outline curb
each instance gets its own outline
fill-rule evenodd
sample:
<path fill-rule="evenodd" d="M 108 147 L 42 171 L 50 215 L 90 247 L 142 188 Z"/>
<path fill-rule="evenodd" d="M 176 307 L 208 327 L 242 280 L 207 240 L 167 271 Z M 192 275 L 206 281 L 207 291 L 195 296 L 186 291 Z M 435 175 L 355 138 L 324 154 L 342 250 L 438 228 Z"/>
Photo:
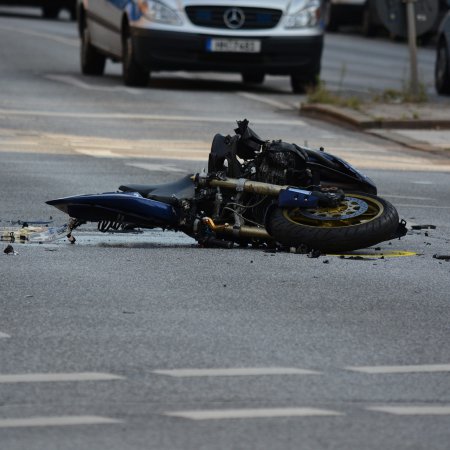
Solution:
<path fill-rule="evenodd" d="M 342 122 L 363 129 L 372 128 L 379 129 L 450 129 L 450 119 L 438 119 L 428 120 L 420 119 L 414 120 L 392 119 L 375 119 L 361 112 L 337 107 L 332 105 L 318 104 L 308 104 L 302 103 L 300 107 L 300 112 L 304 114 L 319 117 L 324 120 L 328 119 Z"/>
<path fill-rule="evenodd" d="M 393 129 L 401 129 L 406 130 L 419 129 L 439 129 L 443 130 L 450 129 L 450 120 L 423 120 L 419 119 L 415 120 L 376 120 L 358 111 L 354 111 L 324 104 L 306 104 L 302 103 L 300 107 L 300 114 L 321 120 L 327 121 L 356 128 L 373 135 L 417 150 L 441 154 L 450 153 L 446 150 L 430 143 L 413 139 L 393 131 Z"/>

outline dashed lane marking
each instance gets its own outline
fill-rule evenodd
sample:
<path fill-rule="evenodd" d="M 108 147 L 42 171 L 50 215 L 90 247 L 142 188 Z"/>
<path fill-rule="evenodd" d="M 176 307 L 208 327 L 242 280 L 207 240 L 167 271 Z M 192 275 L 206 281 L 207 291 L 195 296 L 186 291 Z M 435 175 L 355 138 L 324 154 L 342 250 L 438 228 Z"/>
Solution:
<path fill-rule="evenodd" d="M 271 367 L 267 368 L 226 368 L 204 369 L 184 369 L 162 370 L 155 370 L 153 373 L 175 377 L 216 377 L 239 376 L 279 375 L 316 375 L 321 373 L 319 372 L 310 370 L 294 368 Z"/>
<path fill-rule="evenodd" d="M 6 334 L 7 333 L 0 332 L 0 338 L 10 338 L 10 335 Z"/>
<path fill-rule="evenodd" d="M 414 415 L 450 415 L 450 406 L 432 405 L 428 405 L 426 406 L 379 406 L 367 407 L 366 410 L 373 411 L 382 412 L 397 415 L 407 415 L 405 416 Z"/>
<path fill-rule="evenodd" d="M 46 427 L 55 426 L 65 426 L 107 424 L 112 424 L 123 423 L 123 421 L 121 420 L 98 416 L 59 416 L 57 417 L 38 417 L 26 418 L 4 419 L 0 419 L 0 428 Z"/>
<path fill-rule="evenodd" d="M 114 374 L 90 372 L 83 372 L 81 373 L 40 373 L 18 374 L 12 374 L 0 375 L 0 384 L 5 383 L 22 383 L 45 382 L 64 382 L 87 381 L 97 381 L 120 380 L 125 378 Z"/>
<path fill-rule="evenodd" d="M 365 373 L 370 374 L 390 374 L 403 373 L 401 374 L 410 373 L 421 373 L 444 372 L 450 372 L 450 364 L 430 364 L 426 365 L 412 365 L 390 366 L 353 366 L 345 367 L 346 370 Z"/>
<path fill-rule="evenodd" d="M 184 418 L 194 420 L 208 420 L 231 419 L 246 419 L 263 418 L 286 417 L 304 417 L 337 416 L 341 416 L 346 414 L 340 412 L 313 408 L 269 408 L 265 409 L 240 409 L 218 410 L 204 410 L 165 412 L 165 416 Z"/>

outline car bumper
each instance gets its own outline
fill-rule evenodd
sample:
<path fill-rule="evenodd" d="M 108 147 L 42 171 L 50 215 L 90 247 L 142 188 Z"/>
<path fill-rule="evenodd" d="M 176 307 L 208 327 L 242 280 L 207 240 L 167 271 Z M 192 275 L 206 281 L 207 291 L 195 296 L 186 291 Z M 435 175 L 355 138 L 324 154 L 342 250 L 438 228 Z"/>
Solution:
<path fill-rule="evenodd" d="M 279 37 L 264 37 L 258 38 L 261 42 L 261 51 L 257 53 L 236 53 L 214 52 L 207 51 L 207 43 L 209 38 L 223 38 L 223 36 L 206 35 L 177 32 L 171 32 L 134 28 L 132 32 L 133 44 L 136 61 L 144 67 L 150 70 L 192 70 L 230 72 L 239 72 L 255 70 L 273 74 L 285 74 L 297 72 L 303 70 L 309 73 L 318 74 L 320 70 L 320 64 L 323 46 L 323 36 Z M 256 39 L 248 36 L 236 37 L 232 39 Z"/>

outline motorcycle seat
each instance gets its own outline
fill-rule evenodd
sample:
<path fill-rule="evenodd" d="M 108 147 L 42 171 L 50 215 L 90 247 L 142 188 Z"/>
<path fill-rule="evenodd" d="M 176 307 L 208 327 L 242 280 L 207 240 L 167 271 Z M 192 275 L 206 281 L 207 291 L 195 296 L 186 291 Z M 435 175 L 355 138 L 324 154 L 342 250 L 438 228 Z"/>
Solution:
<path fill-rule="evenodd" d="M 147 198 L 165 203 L 175 206 L 178 204 L 180 200 L 193 198 L 195 194 L 195 185 L 192 179 L 192 175 L 187 175 L 177 181 L 163 184 L 153 185 L 147 185 L 133 184 L 121 185 L 118 189 L 124 192 L 137 192 L 144 197 Z"/>

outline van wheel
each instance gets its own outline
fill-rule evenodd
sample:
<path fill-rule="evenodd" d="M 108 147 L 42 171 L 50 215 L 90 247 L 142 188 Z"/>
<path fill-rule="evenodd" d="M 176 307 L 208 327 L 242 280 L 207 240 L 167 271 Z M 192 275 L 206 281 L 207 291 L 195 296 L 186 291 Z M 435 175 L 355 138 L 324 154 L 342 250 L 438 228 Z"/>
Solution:
<path fill-rule="evenodd" d="M 362 34 L 367 37 L 372 37 L 376 36 L 377 32 L 377 28 L 373 21 L 372 17 L 372 13 L 370 9 L 370 5 L 367 3 L 364 9 L 362 17 L 362 22 L 361 26 L 362 30 Z"/>
<path fill-rule="evenodd" d="M 246 84 L 261 84 L 263 83 L 265 78 L 265 74 L 262 72 L 243 72 L 242 75 L 243 82 Z"/>
<path fill-rule="evenodd" d="M 147 86 L 149 78 L 149 71 L 144 69 L 136 62 L 134 53 L 133 42 L 132 37 L 127 33 L 123 40 L 122 60 L 123 70 L 123 76 L 124 82 L 127 86 L 142 87 Z"/>
<path fill-rule="evenodd" d="M 90 35 L 87 25 L 85 23 L 81 36 L 80 60 L 81 62 L 81 72 L 85 75 L 94 75 L 98 76 L 103 75 L 106 61 L 106 57 L 102 54 L 91 44 Z"/>
<path fill-rule="evenodd" d="M 324 6 L 324 20 L 325 28 L 327 31 L 334 32 L 338 31 L 339 27 L 339 23 L 337 19 L 336 14 L 331 3 L 331 1 L 327 1 Z"/>
<path fill-rule="evenodd" d="M 296 73 L 291 75 L 291 86 L 294 93 L 302 94 L 306 93 L 309 89 L 313 89 L 318 85 L 319 81 L 319 73 L 310 74 L 306 73 Z"/>
<path fill-rule="evenodd" d="M 449 50 L 447 45 L 445 41 L 441 40 L 438 45 L 436 62 L 435 65 L 435 87 L 438 94 L 443 95 L 450 95 L 450 65 Z"/>
<path fill-rule="evenodd" d="M 44 6 L 42 7 L 43 17 L 49 19 L 54 19 L 58 17 L 59 13 L 59 7 L 51 6 Z"/>

